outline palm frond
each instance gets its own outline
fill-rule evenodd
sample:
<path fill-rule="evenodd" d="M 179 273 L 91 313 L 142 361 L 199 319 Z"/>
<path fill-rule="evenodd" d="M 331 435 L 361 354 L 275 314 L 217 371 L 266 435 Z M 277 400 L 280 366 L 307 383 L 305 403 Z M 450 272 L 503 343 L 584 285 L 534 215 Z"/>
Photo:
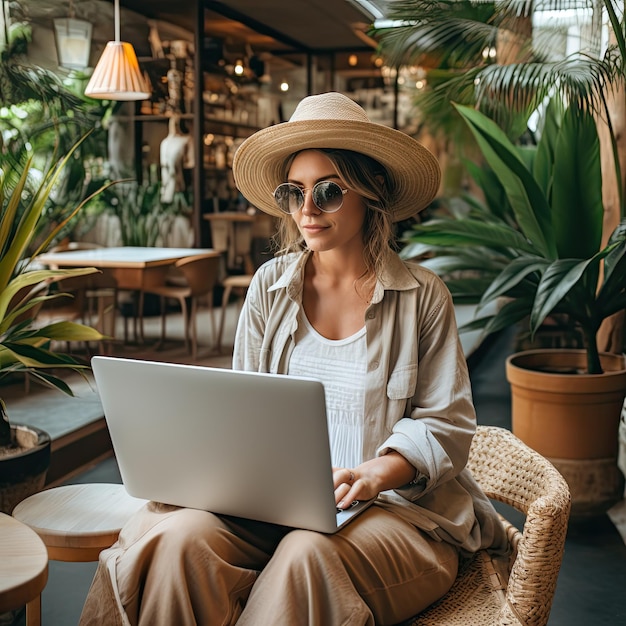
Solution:
<path fill-rule="evenodd" d="M 379 41 L 381 53 L 393 67 L 420 64 L 428 70 L 428 87 L 416 97 L 416 106 L 429 114 L 424 116 L 427 126 L 444 127 L 444 116 L 450 117 L 449 102 L 474 106 L 496 121 L 513 140 L 523 133 L 528 116 L 557 89 L 566 102 L 596 113 L 604 114 L 603 103 L 605 97 L 625 76 L 626 42 L 621 7 L 613 0 L 604 0 L 617 40 L 600 59 L 585 50 L 564 58 L 552 50 L 554 37 L 534 38 L 530 16 L 536 11 L 583 9 L 598 11 L 598 5 L 590 0 L 548 0 L 539 3 L 522 0 L 505 0 L 496 3 L 447 0 L 436 2 L 429 0 L 405 0 L 391 3 L 388 16 L 395 26 L 372 30 Z M 490 48 L 497 50 L 504 60 L 483 57 L 483 51 Z"/>

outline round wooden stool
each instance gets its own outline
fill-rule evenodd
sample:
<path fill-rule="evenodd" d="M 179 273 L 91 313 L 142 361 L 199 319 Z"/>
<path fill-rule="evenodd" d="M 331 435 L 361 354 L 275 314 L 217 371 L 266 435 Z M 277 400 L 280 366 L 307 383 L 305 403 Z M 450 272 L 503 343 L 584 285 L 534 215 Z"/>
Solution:
<path fill-rule="evenodd" d="M 13 517 L 27 525 L 39 535 L 48 550 L 48 558 L 60 561 L 80 562 L 95 561 L 102 550 L 111 546 L 117 539 L 123 525 L 146 501 L 128 495 L 122 484 L 92 483 L 61 486 L 42 491 L 27 498 L 17 505 L 13 511 Z"/>
<path fill-rule="evenodd" d="M 46 584 L 48 576 L 48 556 L 45 545 L 35 532 L 26 525 L 6 514 L 0 512 L 0 613 L 14 610 L 26 605 L 26 626 L 37 626 L 41 624 L 41 593 Z"/>

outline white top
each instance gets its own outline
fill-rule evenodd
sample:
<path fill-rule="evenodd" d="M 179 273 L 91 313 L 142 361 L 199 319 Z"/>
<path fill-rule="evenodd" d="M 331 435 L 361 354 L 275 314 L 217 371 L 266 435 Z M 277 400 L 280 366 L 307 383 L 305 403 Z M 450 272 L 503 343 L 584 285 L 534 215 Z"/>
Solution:
<path fill-rule="evenodd" d="M 296 336 L 295 346 L 290 359 L 289 374 L 316 378 L 322 382 L 325 389 L 327 414 L 332 462 L 334 467 L 354 468 L 362 462 L 364 414 L 364 398 L 366 374 L 366 331 L 365 326 L 352 336 L 339 340 L 330 340 L 319 334 L 311 325 L 303 312 Z"/>

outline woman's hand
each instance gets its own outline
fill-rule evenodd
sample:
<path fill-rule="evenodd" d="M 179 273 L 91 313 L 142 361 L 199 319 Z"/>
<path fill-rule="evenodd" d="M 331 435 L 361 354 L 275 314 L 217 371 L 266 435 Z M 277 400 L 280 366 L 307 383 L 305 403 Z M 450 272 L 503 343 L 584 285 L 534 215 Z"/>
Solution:
<path fill-rule="evenodd" d="M 385 455 L 365 462 L 354 468 L 333 468 L 333 479 L 335 491 L 335 500 L 339 508 L 346 508 L 355 500 L 363 501 L 375 498 L 382 491 L 389 489 L 398 488 L 408 483 L 415 478 L 416 470 L 402 455 L 393 451 Z"/>

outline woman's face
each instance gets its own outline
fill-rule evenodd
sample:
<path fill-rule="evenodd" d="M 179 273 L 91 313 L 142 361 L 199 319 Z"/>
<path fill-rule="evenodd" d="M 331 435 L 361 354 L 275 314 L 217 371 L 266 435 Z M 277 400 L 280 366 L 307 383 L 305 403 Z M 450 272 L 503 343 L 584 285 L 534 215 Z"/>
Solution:
<path fill-rule="evenodd" d="M 304 189 L 304 206 L 292 216 L 309 249 L 316 252 L 354 248 L 360 251 L 363 247 L 363 228 L 366 211 L 365 201 L 355 191 L 349 190 L 343 196 L 343 203 L 340 209 L 333 213 L 324 213 L 313 203 L 311 188 L 320 181 L 334 181 L 343 189 L 347 189 L 345 183 L 340 179 L 334 166 L 324 153 L 314 150 L 306 150 L 298 154 L 293 161 L 288 173 L 287 181 Z"/>

